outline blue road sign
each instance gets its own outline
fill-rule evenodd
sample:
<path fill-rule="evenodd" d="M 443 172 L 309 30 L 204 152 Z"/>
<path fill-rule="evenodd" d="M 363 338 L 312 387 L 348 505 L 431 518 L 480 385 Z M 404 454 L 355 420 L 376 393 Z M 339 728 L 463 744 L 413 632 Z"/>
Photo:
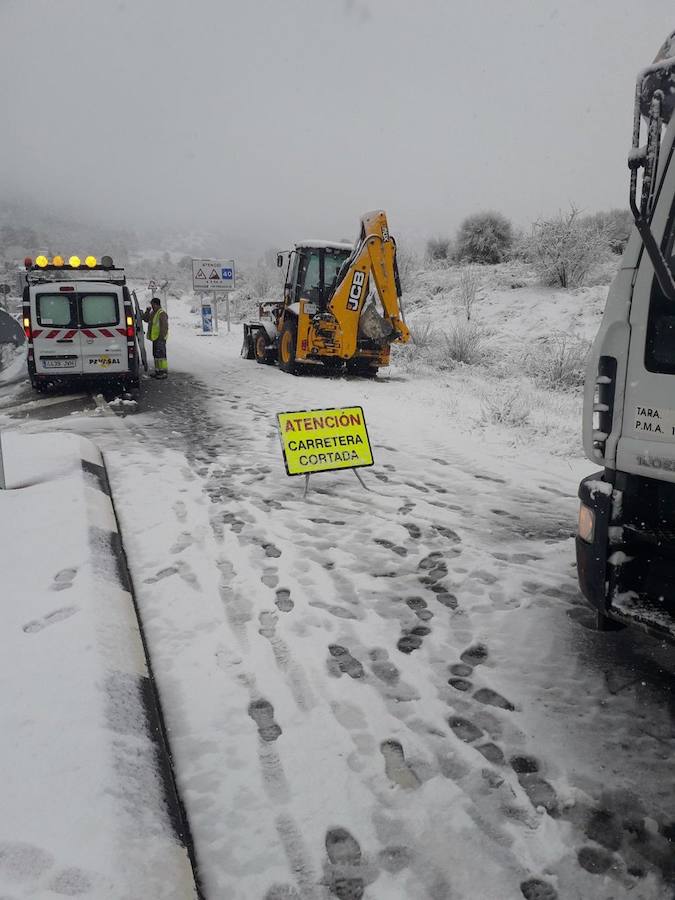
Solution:
<path fill-rule="evenodd" d="M 201 306 L 202 322 L 202 330 L 203 334 L 208 334 L 213 333 L 213 312 L 210 304 L 205 304 Z"/>

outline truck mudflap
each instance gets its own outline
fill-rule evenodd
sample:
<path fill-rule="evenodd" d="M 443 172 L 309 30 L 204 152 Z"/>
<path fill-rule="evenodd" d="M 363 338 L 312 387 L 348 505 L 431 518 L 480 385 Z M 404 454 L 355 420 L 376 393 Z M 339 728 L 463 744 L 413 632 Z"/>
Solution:
<path fill-rule="evenodd" d="M 586 599 L 601 613 L 606 613 L 608 606 L 607 583 L 607 564 L 609 541 L 609 530 L 612 513 L 612 486 L 604 480 L 604 472 L 600 471 L 583 479 L 579 487 L 578 496 L 583 505 L 592 511 L 594 518 L 591 540 L 585 540 L 577 534 L 576 541 L 576 555 L 579 585 Z"/>
<path fill-rule="evenodd" d="M 579 489 L 580 501 L 594 516 L 593 534 L 588 541 L 577 535 L 576 543 L 579 584 L 586 598 L 607 621 L 638 626 L 661 638 L 675 642 L 675 484 L 624 473 L 616 472 L 613 485 L 606 481 L 603 473 L 597 473 L 583 480 Z"/>

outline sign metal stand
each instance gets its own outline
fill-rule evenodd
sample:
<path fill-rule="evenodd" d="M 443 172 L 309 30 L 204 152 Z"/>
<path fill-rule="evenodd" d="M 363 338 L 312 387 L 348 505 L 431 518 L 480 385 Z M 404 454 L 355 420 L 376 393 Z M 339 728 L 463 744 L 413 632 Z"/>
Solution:
<path fill-rule="evenodd" d="M 353 472 L 363 489 L 368 492 L 371 492 L 371 490 L 365 483 L 362 477 L 358 472 L 356 468 L 351 469 L 352 473 Z M 306 499 L 308 494 L 310 482 L 310 473 L 305 473 L 305 482 L 304 486 L 303 499 Z"/>

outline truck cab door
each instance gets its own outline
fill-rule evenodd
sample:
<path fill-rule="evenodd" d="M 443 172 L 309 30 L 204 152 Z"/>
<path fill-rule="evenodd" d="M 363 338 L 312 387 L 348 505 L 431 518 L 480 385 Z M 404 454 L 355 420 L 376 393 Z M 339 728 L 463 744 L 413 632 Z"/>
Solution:
<path fill-rule="evenodd" d="M 617 447 L 616 468 L 622 471 L 675 482 L 675 303 L 666 298 L 655 275 L 654 267 L 647 253 L 643 253 L 634 283 L 630 315 L 630 338 L 624 399 L 622 432 Z M 672 272 L 675 231 L 675 165 L 671 157 L 651 223 L 655 240 L 662 245 Z M 671 127 L 668 135 L 674 136 Z"/>
<path fill-rule="evenodd" d="M 36 374 L 58 377 L 82 374 L 83 370 L 77 312 L 76 288 L 75 284 L 66 284 L 38 286 L 31 288 L 30 297 L 32 330 L 35 366 Z"/>
<path fill-rule="evenodd" d="M 121 289 L 110 284 L 84 283 L 79 284 L 78 306 L 82 347 L 82 366 L 85 375 L 115 374 L 129 371 L 126 339 L 126 319 Z"/>

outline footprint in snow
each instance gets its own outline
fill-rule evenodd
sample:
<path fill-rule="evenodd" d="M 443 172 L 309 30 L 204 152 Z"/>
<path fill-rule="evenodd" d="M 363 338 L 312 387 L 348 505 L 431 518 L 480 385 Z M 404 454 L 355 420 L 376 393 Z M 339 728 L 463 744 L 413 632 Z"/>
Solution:
<path fill-rule="evenodd" d="M 482 642 L 469 647 L 461 654 L 460 658 L 462 662 L 471 666 L 476 666 L 486 661 L 489 655 L 487 647 Z"/>
<path fill-rule="evenodd" d="M 274 544 L 270 543 L 262 544 L 262 549 L 264 550 L 266 557 L 277 558 L 281 556 L 281 550 L 277 548 Z"/>
<path fill-rule="evenodd" d="M 76 606 L 71 606 L 58 609 L 37 620 L 33 620 L 25 624 L 22 630 L 26 633 L 30 634 L 40 632 L 45 628 L 58 622 L 66 620 L 75 614 L 80 609 Z"/>
<path fill-rule="evenodd" d="M 346 674 L 355 679 L 359 679 L 363 677 L 364 673 L 364 669 L 362 665 L 356 658 L 352 656 L 348 649 L 340 645 L 333 644 L 328 647 L 331 658 L 328 661 L 329 672 L 340 678 L 342 674 Z"/>
<path fill-rule="evenodd" d="M 398 668 L 389 660 L 387 651 L 382 648 L 373 648 L 369 654 L 371 661 L 372 659 L 371 669 L 374 675 L 380 680 L 389 685 L 395 684 L 398 682 L 400 675 Z"/>
<path fill-rule="evenodd" d="M 390 780 L 405 789 L 415 789 L 419 787 L 421 782 L 406 760 L 402 746 L 398 741 L 392 740 L 386 740 L 380 745 L 381 752 L 384 758 L 385 766 L 385 773 Z"/>
<path fill-rule="evenodd" d="M 543 807 L 553 817 L 559 815 L 560 809 L 558 798 L 552 786 L 539 775 L 539 762 L 533 757 L 521 755 L 512 757 L 509 761 L 512 769 L 516 773 L 519 782 L 534 807 Z"/>
<path fill-rule="evenodd" d="M 358 842 L 345 828 L 335 828 L 328 831 L 325 838 L 325 845 L 329 863 L 327 867 L 326 878 L 330 892 L 341 900 L 359 900 L 363 897 L 364 889 L 364 879 L 359 871 L 362 865 L 362 852 Z"/>
<path fill-rule="evenodd" d="M 59 591 L 71 588 L 74 579 L 77 573 L 77 568 L 66 568 L 59 571 L 54 577 L 51 589 L 55 591 Z"/>
<path fill-rule="evenodd" d="M 448 680 L 448 684 L 457 690 L 463 692 L 470 692 L 473 688 L 473 684 L 469 677 L 473 672 L 474 667 L 486 661 L 488 657 L 488 648 L 482 644 L 477 644 L 470 647 L 461 654 L 462 662 L 449 667 L 452 677 Z M 494 690 L 487 688 L 479 688 L 473 694 L 473 699 L 484 704 L 511 711 L 515 709 L 512 703 Z"/>
<path fill-rule="evenodd" d="M 409 654 L 421 647 L 425 636 L 431 633 L 431 629 L 426 626 L 417 626 L 404 633 L 397 643 L 397 647 L 402 653 Z"/>
<path fill-rule="evenodd" d="M 409 847 L 402 845 L 393 845 L 383 848 L 378 854 L 378 860 L 382 868 L 392 874 L 397 874 L 407 867 L 409 867 L 413 860 L 413 854 Z"/>
<path fill-rule="evenodd" d="M 520 885 L 520 891 L 525 900 L 558 900 L 558 895 L 553 886 L 539 879 L 532 878 L 522 882 Z"/>
<path fill-rule="evenodd" d="M 277 586 L 279 581 L 276 568 L 265 568 L 260 579 L 262 583 L 269 587 L 273 589 Z"/>
<path fill-rule="evenodd" d="M 289 590 L 284 588 L 279 588 L 276 592 L 275 604 L 280 611 L 285 612 L 289 612 L 295 607 Z"/>
<path fill-rule="evenodd" d="M 263 698 L 250 702 L 248 709 L 248 713 L 258 727 L 259 734 L 262 740 L 266 742 L 274 742 L 282 733 L 282 729 L 274 719 L 274 709 L 271 703 Z"/>
<path fill-rule="evenodd" d="M 293 887 L 285 885 L 273 885 L 267 892 L 265 895 L 264 900 L 301 900 L 300 896 Z"/>
<path fill-rule="evenodd" d="M 426 602 L 423 598 L 416 596 L 406 598 L 406 604 L 415 614 L 420 621 L 429 621 L 433 616 L 433 612 L 430 611 Z"/>
<path fill-rule="evenodd" d="M 419 539 L 422 534 L 421 530 L 416 524 L 412 523 L 402 523 L 404 528 L 408 531 L 409 534 L 412 539 Z"/>
<path fill-rule="evenodd" d="M 395 544 L 393 542 L 383 539 L 377 539 L 377 537 L 374 541 L 375 543 L 388 549 L 400 556 L 407 556 L 408 552 L 406 548 Z"/>
<path fill-rule="evenodd" d="M 458 716 L 453 716 L 448 719 L 448 723 L 455 736 L 466 743 L 471 743 L 483 735 L 483 731 L 477 726 L 469 720 Z"/>
<path fill-rule="evenodd" d="M 192 545 L 193 541 L 192 535 L 187 532 L 182 532 L 171 547 L 169 552 L 175 555 L 180 553 L 188 547 Z"/>

